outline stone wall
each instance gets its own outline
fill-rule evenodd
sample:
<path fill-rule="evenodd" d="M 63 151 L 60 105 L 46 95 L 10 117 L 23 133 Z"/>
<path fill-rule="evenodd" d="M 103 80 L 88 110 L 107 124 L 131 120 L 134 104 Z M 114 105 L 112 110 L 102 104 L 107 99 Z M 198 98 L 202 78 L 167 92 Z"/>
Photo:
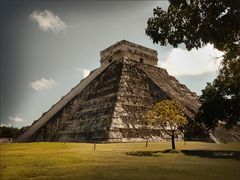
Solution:
<path fill-rule="evenodd" d="M 146 122 L 144 118 L 145 113 L 159 100 L 168 98 L 164 92 L 149 79 L 146 75 L 138 66 L 139 63 L 133 62 L 135 61 L 123 60 L 123 65 L 121 79 L 119 83 L 119 88 L 118 92 L 117 99 L 110 129 L 109 137 L 111 141 L 120 141 L 128 139 L 132 141 L 135 140 L 139 141 L 145 138 L 154 138 L 159 140 L 162 139 L 163 133 L 161 129 L 154 127 L 150 128 L 146 128 Z"/>
<path fill-rule="evenodd" d="M 20 142 L 24 142 L 29 141 L 32 135 L 34 134 L 51 119 L 63 109 L 67 104 L 68 103 L 75 97 L 90 83 L 104 71 L 108 66 L 104 66 L 106 67 L 101 67 L 92 71 L 91 72 L 87 77 L 80 81 L 80 83 L 75 87 L 71 89 L 71 91 L 64 96 L 55 104 L 46 112 L 42 114 L 42 116 L 32 124 L 30 128 L 29 128 L 19 137 L 14 141 Z"/>
<path fill-rule="evenodd" d="M 32 141 L 89 141 L 104 140 L 108 139 L 108 130 L 111 123 L 112 116 L 117 96 L 118 85 L 120 80 L 121 70 L 121 65 L 117 64 L 113 64 L 107 68 L 104 73 L 101 74 L 95 79 L 79 94 L 71 101 L 59 112 L 52 118 L 41 128 L 36 132 L 32 138 Z"/>
<path fill-rule="evenodd" d="M 43 126 L 32 136 L 32 141 L 109 141 L 113 142 L 132 141 L 141 141 L 147 138 L 158 141 L 168 139 L 168 135 L 158 127 L 147 126 L 144 117 L 145 113 L 157 102 L 163 99 L 176 99 L 183 103 L 185 113 L 191 123 L 190 131 L 194 131 L 195 124 L 193 118 L 196 108 L 198 102 L 198 98 L 195 94 L 190 92 L 184 85 L 179 84 L 175 78 L 169 76 L 164 69 L 138 63 L 134 61 L 120 59 L 115 61 L 101 74 L 96 78 L 82 91 Z M 181 139 L 182 135 L 180 132 L 176 134 L 176 138 Z M 184 102 L 192 101 L 192 105 Z M 154 80 L 152 74 L 155 74 L 154 78 L 160 78 Z M 177 90 L 178 86 L 182 88 Z"/>

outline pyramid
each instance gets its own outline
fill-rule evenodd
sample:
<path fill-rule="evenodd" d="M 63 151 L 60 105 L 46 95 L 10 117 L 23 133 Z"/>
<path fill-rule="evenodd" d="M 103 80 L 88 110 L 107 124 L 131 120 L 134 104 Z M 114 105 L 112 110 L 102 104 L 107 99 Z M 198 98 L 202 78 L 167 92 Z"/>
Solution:
<path fill-rule="evenodd" d="M 123 40 L 101 51 L 101 67 L 93 71 L 75 87 L 31 125 L 29 129 L 22 134 L 17 140 L 18 142 L 41 141 L 67 141 L 72 142 L 89 141 L 107 141 L 112 142 L 135 141 L 140 141 L 150 137 L 154 140 L 162 140 L 166 138 L 166 134 L 158 127 L 146 126 L 144 119 L 145 113 L 157 102 L 164 99 L 173 99 L 179 101 L 183 106 L 183 110 L 189 122 L 184 129 L 185 138 L 196 140 L 211 140 L 211 136 L 199 125 L 194 121 L 194 117 L 200 105 L 200 103 L 197 95 L 189 90 L 186 86 L 182 84 L 174 77 L 169 75 L 166 70 L 157 66 L 157 51 L 130 42 Z M 182 138 L 183 135 L 180 130 L 177 138 Z"/>

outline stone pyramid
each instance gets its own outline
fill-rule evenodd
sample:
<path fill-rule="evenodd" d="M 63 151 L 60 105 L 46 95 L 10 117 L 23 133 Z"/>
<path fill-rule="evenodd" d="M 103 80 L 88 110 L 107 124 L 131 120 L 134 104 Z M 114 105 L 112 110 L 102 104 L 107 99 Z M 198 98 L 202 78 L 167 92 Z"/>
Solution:
<path fill-rule="evenodd" d="M 185 114 L 190 122 L 185 128 L 185 138 L 207 140 L 211 139 L 208 133 L 194 121 L 194 117 L 200 105 L 197 95 L 189 90 L 185 85 L 181 84 L 174 77 L 169 75 L 165 69 L 157 67 L 157 51 L 123 40 L 102 51 L 101 52 L 101 67 L 93 71 L 66 95 L 46 112 L 36 121 L 32 124 L 30 128 L 16 140 L 20 142 L 39 141 L 71 141 L 75 142 L 84 141 L 108 141 L 112 142 L 133 141 L 140 141 L 146 138 L 151 138 L 155 140 L 163 140 L 166 136 L 160 128 L 156 127 L 147 127 L 144 122 L 144 114 L 157 102 L 164 99 L 173 99 L 177 100 L 183 105 Z M 178 137 L 181 138 L 181 132 Z"/>

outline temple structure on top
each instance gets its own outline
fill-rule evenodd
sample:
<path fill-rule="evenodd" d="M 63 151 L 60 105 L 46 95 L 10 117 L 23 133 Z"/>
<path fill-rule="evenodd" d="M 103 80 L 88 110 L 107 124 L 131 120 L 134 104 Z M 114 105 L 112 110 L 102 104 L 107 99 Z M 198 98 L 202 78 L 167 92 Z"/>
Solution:
<path fill-rule="evenodd" d="M 153 66 L 157 65 L 157 60 L 158 62 L 157 55 L 157 51 L 128 41 L 124 40 L 121 41 L 116 43 L 107 48 L 100 52 L 100 56 L 101 58 L 100 63 L 101 61 L 101 66 L 105 66 L 114 61 L 121 59 L 131 60 L 145 64 L 148 64 Z"/>

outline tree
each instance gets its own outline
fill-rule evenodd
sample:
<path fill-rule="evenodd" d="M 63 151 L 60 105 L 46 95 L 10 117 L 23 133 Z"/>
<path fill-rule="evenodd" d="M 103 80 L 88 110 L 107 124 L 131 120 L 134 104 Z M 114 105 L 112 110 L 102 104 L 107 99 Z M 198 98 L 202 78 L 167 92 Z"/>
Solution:
<path fill-rule="evenodd" d="M 187 122 L 186 118 L 183 113 L 182 110 L 180 103 L 177 102 L 172 100 L 164 100 L 159 102 L 153 107 L 153 108 L 146 113 L 146 116 L 147 122 L 149 125 L 158 126 L 162 128 L 170 137 L 171 135 L 172 149 L 175 149 L 175 133 L 178 129 L 178 127 L 186 124 Z"/>
<path fill-rule="evenodd" d="M 184 43 L 189 51 L 193 48 L 199 48 L 208 43 L 213 44 L 215 48 L 219 49 L 220 51 L 224 51 L 228 48 L 232 49 L 231 46 L 235 47 L 235 46 L 239 45 L 240 31 L 239 33 L 240 21 L 240 3 L 235 0 L 169 0 L 170 4 L 167 11 L 162 10 L 159 6 L 153 10 L 154 17 L 150 18 L 147 23 L 146 34 L 152 39 L 154 43 L 159 43 L 164 46 L 169 44 L 175 46 L 173 47 L 178 47 L 179 44 Z"/>
<path fill-rule="evenodd" d="M 18 136 L 19 134 L 19 129 L 17 128 L 12 127 L 8 127 L 2 126 L 4 127 L 0 127 L 0 137 L 3 138 L 14 138 Z"/>
<path fill-rule="evenodd" d="M 24 132 L 30 127 L 28 126 L 26 126 L 19 129 L 20 128 L 14 127 L 9 127 L 4 126 L 0 127 L 0 137 L 3 138 L 15 138 L 17 137 Z"/>
<path fill-rule="evenodd" d="M 240 73 L 239 69 L 240 65 L 240 3 L 235 0 L 169 0 L 170 4 L 166 12 L 159 7 L 153 10 L 153 17 L 149 18 L 147 24 L 146 33 L 154 42 L 164 46 L 169 45 L 176 47 L 181 44 L 185 44 L 186 48 L 190 50 L 194 48 L 199 48 L 209 43 L 219 50 L 224 52 L 224 54 L 219 74 L 213 83 L 208 83 L 207 87 L 202 91 L 202 95 L 200 98 L 202 105 L 197 116 L 199 121 L 205 123 L 210 128 L 214 128 L 219 120 L 225 120 L 230 126 L 240 121 L 240 93 Z"/>
<path fill-rule="evenodd" d="M 200 100 L 202 104 L 196 117 L 197 121 L 202 122 L 210 129 L 214 129 L 217 125 L 219 120 L 225 121 L 228 127 L 235 125 L 240 121 L 240 61 L 236 59 L 230 61 L 222 67 L 218 76 L 212 83 L 208 83 L 206 87 L 202 92 L 203 92 Z"/>

